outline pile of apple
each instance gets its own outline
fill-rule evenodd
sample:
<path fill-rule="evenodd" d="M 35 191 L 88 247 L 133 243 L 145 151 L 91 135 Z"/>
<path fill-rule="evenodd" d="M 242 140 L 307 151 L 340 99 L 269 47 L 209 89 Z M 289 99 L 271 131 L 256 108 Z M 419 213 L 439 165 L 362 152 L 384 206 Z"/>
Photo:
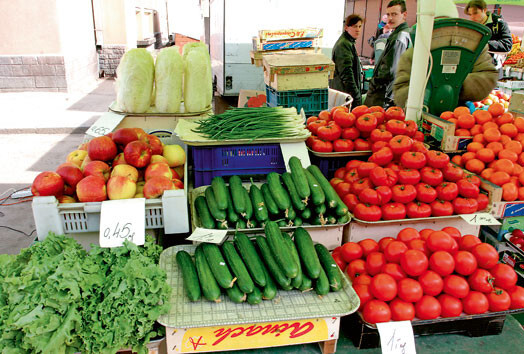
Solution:
<path fill-rule="evenodd" d="M 183 189 L 184 166 L 186 159 L 185 150 L 179 145 L 164 145 L 158 137 L 147 133 L 142 128 L 122 128 L 105 136 L 97 137 L 82 145 L 67 155 L 66 162 L 60 165 L 55 172 L 49 171 L 40 173 L 33 182 L 31 190 L 34 196 L 54 196 L 62 203 L 89 202 L 99 202 L 107 199 L 114 200 L 118 199 L 141 198 L 151 199 L 160 197 L 165 190 Z"/>
<path fill-rule="evenodd" d="M 503 105 L 506 110 L 508 109 L 511 96 L 499 90 L 492 90 L 492 91 L 484 100 L 475 102 L 473 103 L 475 107 L 475 108 L 479 108 L 486 109 L 483 107 L 488 106 L 487 109 L 491 104 L 495 103 L 499 103 Z"/>
<path fill-rule="evenodd" d="M 330 182 L 349 210 L 357 218 L 365 221 L 392 220 L 408 218 L 419 218 L 445 216 L 456 214 L 471 214 L 486 208 L 489 201 L 488 197 L 480 191 L 480 178 L 472 174 L 466 174 L 462 168 L 450 162 L 449 156 L 442 152 L 427 149 L 423 143 L 404 135 L 399 135 L 384 143 L 384 146 L 372 154 L 367 162 L 352 160 L 337 170 Z"/>
<path fill-rule="evenodd" d="M 399 107 L 391 107 L 386 110 L 379 106 L 369 107 L 363 105 L 355 107 L 350 113 L 348 108 L 343 106 L 337 106 L 328 111 L 321 111 L 318 116 L 309 117 L 306 124 L 312 135 L 305 143 L 314 151 L 321 152 L 332 152 L 371 151 L 376 142 L 388 140 L 397 135 L 406 135 L 417 140 L 423 141 L 424 137 L 422 132 L 418 131 L 417 124 L 413 121 L 405 121 L 404 111 Z"/>

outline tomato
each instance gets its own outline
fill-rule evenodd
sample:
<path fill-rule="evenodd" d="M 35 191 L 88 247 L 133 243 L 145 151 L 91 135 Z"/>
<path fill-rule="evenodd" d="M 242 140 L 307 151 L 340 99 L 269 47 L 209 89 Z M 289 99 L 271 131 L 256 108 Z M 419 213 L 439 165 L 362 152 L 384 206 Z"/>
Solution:
<path fill-rule="evenodd" d="M 415 308 L 413 304 L 409 302 L 406 302 L 398 298 L 390 302 L 391 317 L 393 321 L 410 321 L 414 319 L 415 315 Z"/>
<path fill-rule="evenodd" d="M 511 298 L 509 294 L 505 290 L 497 288 L 494 288 L 494 290 L 486 295 L 487 297 L 489 305 L 489 311 L 495 312 L 500 311 L 505 311 L 509 309 L 511 305 Z"/>
<path fill-rule="evenodd" d="M 417 230 L 413 228 L 408 227 L 403 229 L 397 234 L 397 240 L 406 243 L 412 240 L 420 239 L 421 238 L 420 234 Z"/>
<path fill-rule="evenodd" d="M 323 126 L 318 128 L 317 133 L 318 137 L 323 140 L 333 141 L 337 139 L 341 136 L 342 130 L 338 125 L 334 124 L 330 125 L 328 124 L 327 126 Z"/>
<path fill-rule="evenodd" d="M 455 265 L 455 272 L 464 276 L 471 275 L 477 268 L 477 261 L 475 257 L 472 253 L 462 250 L 464 251 L 459 251 L 454 255 Z"/>
<path fill-rule="evenodd" d="M 366 269 L 365 271 L 366 262 L 361 259 L 357 259 L 352 261 L 347 265 L 345 273 L 352 279 L 359 276 L 359 275 L 366 274 Z"/>
<path fill-rule="evenodd" d="M 430 150 L 426 155 L 428 161 L 427 162 L 429 166 L 434 168 L 441 169 L 445 168 L 448 164 L 449 164 L 450 160 L 449 156 L 445 153 L 440 151 Z"/>
<path fill-rule="evenodd" d="M 413 279 L 409 278 L 405 278 L 398 281 L 397 285 L 398 289 L 398 297 L 403 300 L 409 302 L 416 302 L 422 298 L 423 294 L 423 290 L 419 282 Z"/>
<path fill-rule="evenodd" d="M 359 105 L 361 106 L 354 107 L 351 112 L 352 113 L 358 118 L 359 117 L 365 114 L 370 113 L 370 109 L 365 105 Z"/>
<path fill-rule="evenodd" d="M 390 220 L 405 219 L 406 215 L 406 208 L 404 204 L 396 202 L 392 202 L 394 203 L 387 203 L 382 206 L 382 216 L 383 220 Z"/>
<path fill-rule="evenodd" d="M 404 184 L 417 185 L 420 181 L 421 176 L 420 175 L 419 171 L 415 169 L 402 169 L 397 173 L 398 175 L 398 181 L 400 184 Z"/>
<path fill-rule="evenodd" d="M 307 118 L 306 123 L 306 125 L 315 121 L 318 121 L 319 119 L 319 118 L 315 116 L 310 116 L 312 117 Z"/>
<path fill-rule="evenodd" d="M 461 300 L 447 294 L 442 294 L 437 298 L 441 306 L 441 317 L 446 318 L 453 317 L 457 317 L 461 315 L 463 307 Z"/>
<path fill-rule="evenodd" d="M 413 144 L 411 150 L 411 151 L 420 152 L 425 154 L 429 151 L 428 149 L 423 142 L 424 140 L 423 136 L 422 135 L 422 140 L 419 140 L 416 138 L 418 134 L 419 133 L 423 134 L 421 132 L 417 132 L 413 138 Z"/>
<path fill-rule="evenodd" d="M 486 243 L 481 243 L 472 248 L 471 252 L 477 260 L 479 268 L 490 269 L 495 266 L 498 262 L 499 257 L 496 249 L 492 246 Z"/>
<path fill-rule="evenodd" d="M 383 301 L 373 299 L 373 300 L 368 301 L 364 307 L 363 314 L 364 321 L 371 324 L 383 322 L 389 322 L 391 319 L 391 311 L 387 303 Z"/>
<path fill-rule="evenodd" d="M 357 166 L 357 171 L 360 178 L 368 177 L 372 171 L 378 167 L 378 166 L 376 163 L 372 162 L 363 162 Z"/>
<path fill-rule="evenodd" d="M 393 136 L 393 134 L 387 130 L 375 129 L 371 132 L 370 136 L 370 140 L 373 142 L 383 141 L 384 142 L 389 142 Z"/>
<path fill-rule="evenodd" d="M 323 120 L 317 120 L 307 124 L 307 128 L 314 134 L 317 134 L 319 128 L 325 126 L 327 126 L 327 121 Z"/>
<path fill-rule="evenodd" d="M 487 208 L 489 203 L 489 199 L 487 195 L 480 192 L 477 198 L 478 207 L 478 211 L 482 211 L 486 209 Z"/>
<path fill-rule="evenodd" d="M 354 140 L 360 137 L 360 131 L 355 127 L 351 127 L 349 128 L 344 128 L 342 131 L 341 136 L 343 139 Z"/>
<path fill-rule="evenodd" d="M 378 243 L 374 240 L 370 238 L 359 241 L 358 243 L 362 248 L 363 252 L 363 256 L 365 259 L 365 257 L 372 252 L 376 252 L 379 251 L 379 247 Z"/>
<path fill-rule="evenodd" d="M 453 296 L 457 298 L 464 298 L 468 294 L 470 290 L 468 282 L 461 276 L 452 274 L 444 278 L 444 284 L 443 291 L 447 294 Z"/>
<path fill-rule="evenodd" d="M 403 242 L 397 241 L 392 241 L 385 247 L 384 251 L 384 255 L 386 260 L 391 263 L 400 263 L 400 259 L 401 255 L 407 251 L 408 249 L 407 245 Z"/>
<path fill-rule="evenodd" d="M 517 309 L 524 308 L 524 288 L 523 288 L 519 286 L 515 286 L 515 287 L 507 291 L 510 296 L 511 300 L 511 304 L 510 309 Z"/>
<path fill-rule="evenodd" d="M 332 254 L 332 256 L 335 261 L 341 270 L 344 271 L 346 267 L 347 264 L 342 257 L 342 256 L 339 251 L 338 253 Z"/>
<path fill-rule="evenodd" d="M 335 188 L 335 186 L 339 183 L 343 182 L 345 180 L 338 178 L 335 177 L 333 178 L 329 181 L 331 186 L 334 188 Z"/>
<path fill-rule="evenodd" d="M 434 319 L 440 316 L 441 312 L 441 307 L 440 303 L 436 298 L 432 296 L 424 295 L 415 305 L 416 315 L 419 319 L 424 320 Z"/>
<path fill-rule="evenodd" d="M 395 263 L 387 263 L 381 268 L 381 273 L 387 274 L 391 276 L 397 281 L 402 280 L 400 279 L 406 278 L 406 274 L 402 269 L 399 264 Z"/>
<path fill-rule="evenodd" d="M 360 259 L 363 255 L 363 251 L 362 247 L 358 244 L 354 242 L 348 242 L 344 244 L 343 244 L 340 251 L 344 261 L 348 263 L 356 259 Z"/>
<path fill-rule="evenodd" d="M 404 121 L 396 120 L 388 120 L 386 123 L 386 130 L 390 132 L 395 136 L 400 135 L 407 135 L 407 126 L 405 122 Z"/>
<path fill-rule="evenodd" d="M 389 141 L 389 145 L 392 150 L 394 154 L 398 156 L 405 152 L 406 152 L 410 151 L 413 144 L 413 140 L 407 136 L 403 135 L 398 135 L 394 137 Z"/>
<path fill-rule="evenodd" d="M 380 166 L 385 166 L 389 164 L 393 159 L 393 154 L 392 150 L 388 147 L 386 146 L 375 152 L 370 156 L 369 160 L 370 162 L 374 162 Z"/>
<path fill-rule="evenodd" d="M 474 184 L 467 179 L 462 179 L 458 181 L 457 182 L 458 189 L 460 195 L 467 198 L 477 198 L 479 194 L 480 191 L 478 186 Z"/>
<path fill-rule="evenodd" d="M 372 106 L 370 107 L 369 108 L 369 112 L 378 112 L 385 113 L 385 109 L 381 106 Z"/>
<path fill-rule="evenodd" d="M 362 132 L 370 132 L 376 128 L 378 124 L 378 122 L 377 117 L 372 114 L 365 114 L 359 117 L 358 117 L 355 123 L 355 127 Z"/>
<path fill-rule="evenodd" d="M 351 193 L 350 193 L 348 194 L 347 194 L 343 197 L 342 198 L 343 203 L 347 206 L 349 211 L 353 213 L 354 211 L 354 209 L 359 202 L 357 196 Z"/>
<path fill-rule="evenodd" d="M 343 196 L 349 193 L 350 193 L 352 185 L 352 184 L 345 182 L 340 182 L 339 184 L 338 182 L 334 188 L 337 193 L 339 196 Z"/>
<path fill-rule="evenodd" d="M 467 314 L 472 315 L 485 313 L 489 308 L 489 303 L 486 295 L 480 292 L 476 291 L 470 291 L 466 297 L 462 299 L 463 311 Z"/>
<path fill-rule="evenodd" d="M 443 231 L 433 231 L 428 237 L 426 241 L 429 250 L 433 252 L 438 251 L 447 251 L 449 252 L 452 248 L 453 244 L 453 240 L 450 235 Z"/>
<path fill-rule="evenodd" d="M 507 290 L 515 286 L 517 282 L 518 278 L 516 273 L 514 269 L 510 266 L 502 263 L 499 263 L 490 269 L 490 273 L 495 277 L 494 286 Z"/>
<path fill-rule="evenodd" d="M 396 172 L 389 168 L 377 167 L 370 172 L 369 176 L 372 183 L 376 186 L 386 186 L 391 187 L 396 184 L 398 180 L 398 176 L 397 176 Z"/>
<path fill-rule="evenodd" d="M 447 216 L 452 215 L 454 211 L 452 203 L 448 201 L 436 200 L 430 204 L 432 211 L 432 216 L 436 217 L 439 216 Z"/>
<path fill-rule="evenodd" d="M 484 269 L 477 269 L 468 277 L 468 281 L 472 290 L 483 292 L 490 292 L 493 288 L 492 284 L 494 279 L 490 272 Z"/>
<path fill-rule="evenodd" d="M 476 199 L 470 198 L 464 198 L 458 197 L 452 202 L 455 213 L 460 214 L 470 214 L 475 213 L 478 209 L 478 203 Z"/>
<path fill-rule="evenodd" d="M 406 121 L 406 135 L 412 138 L 414 138 L 415 135 L 418 129 L 417 123 L 414 121 L 413 121 L 409 120 L 411 121 Z"/>
<path fill-rule="evenodd" d="M 425 294 L 431 296 L 436 296 L 442 292 L 443 288 L 443 280 L 441 276 L 437 273 L 431 270 L 429 270 L 418 276 L 418 280 L 422 287 Z"/>
<path fill-rule="evenodd" d="M 450 163 L 449 163 L 444 167 L 443 171 L 443 175 L 447 181 L 456 182 L 464 177 L 464 170 L 460 167 L 454 164 Z"/>
<path fill-rule="evenodd" d="M 372 277 L 366 274 L 362 274 L 358 276 L 352 281 L 352 284 L 356 285 L 357 284 L 369 285 L 371 283 Z"/>
<path fill-rule="evenodd" d="M 451 201 L 458 197 L 459 191 L 458 185 L 453 182 L 442 182 L 436 189 L 438 197 L 440 200 Z"/>
<path fill-rule="evenodd" d="M 394 162 L 393 162 L 389 164 L 388 163 L 387 168 L 393 169 L 392 170 L 394 171 L 398 174 L 400 171 L 400 166 Z"/>
<path fill-rule="evenodd" d="M 378 126 L 383 124 L 385 120 L 385 116 L 384 112 L 380 112 L 376 111 L 377 112 L 371 112 L 377 119 Z"/>
<path fill-rule="evenodd" d="M 375 152 L 381 149 L 381 148 L 389 146 L 388 143 L 389 142 L 380 141 L 376 141 L 378 142 L 373 142 L 372 146 L 371 147 L 371 151 L 374 152 Z"/>
<path fill-rule="evenodd" d="M 353 288 L 357 294 L 360 300 L 360 306 L 357 311 L 362 311 L 366 303 L 367 303 L 374 298 L 369 289 L 369 285 L 365 284 L 352 284 Z M 357 279 L 360 278 L 359 276 Z"/>
<path fill-rule="evenodd" d="M 453 273 L 455 266 L 455 262 L 453 256 L 449 253 L 445 251 L 436 251 L 430 256 L 429 261 L 429 268 L 434 271 L 438 273 L 440 276 L 445 277 Z"/>
<path fill-rule="evenodd" d="M 465 178 L 470 182 L 474 184 L 478 187 L 480 187 L 481 183 L 481 181 L 479 177 L 471 174 L 464 177 Z"/>
<path fill-rule="evenodd" d="M 367 255 L 366 260 L 366 269 L 367 273 L 373 276 L 381 272 L 382 267 L 386 264 L 386 260 L 384 254 L 376 251 L 377 252 L 372 252 Z"/>
<path fill-rule="evenodd" d="M 333 143 L 333 145 L 334 151 L 339 152 L 346 152 L 353 151 L 354 149 L 354 145 L 353 141 L 345 139 L 336 139 Z"/>
<path fill-rule="evenodd" d="M 510 237 L 509 241 L 514 244 L 517 248 L 522 249 L 524 248 L 524 239 L 519 238 L 514 236 Z"/>
<path fill-rule="evenodd" d="M 437 186 L 442 183 L 444 178 L 441 170 L 432 168 L 430 167 L 425 167 L 420 170 L 421 176 L 421 182 L 427 184 L 428 184 L 434 187 Z"/>
<path fill-rule="evenodd" d="M 431 203 L 436 200 L 438 194 L 436 190 L 430 185 L 428 184 L 420 183 L 416 185 L 417 195 L 417 200 L 424 203 Z"/>
<path fill-rule="evenodd" d="M 417 170 L 423 168 L 426 164 L 426 156 L 422 153 L 418 152 L 414 152 L 408 151 L 410 152 L 405 152 L 401 155 L 401 159 L 400 159 L 402 166 L 406 168 L 417 169 Z"/>
<path fill-rule="evenodd" d="M 363 203 L 373 205 L 381 205 L 381 203 L 379 195 L 377 191 L 371 188 L 367 188 L 365 189 L 359 193 L 358 198 L 362 204 Z"/>
<path fill-rule="evenodd" d="M 398 202 L 404 204 L 411 202 L 416 199 L 417 193 L 416 188 L 412 185 L 396 185 L 391 189 L 392 191 L 392 197 L 393 201 Z"/>
<path fill-rule="evenodd" d="M 341 167 L 337 169 L 334 174 L 334 178 L 336 178 L 343 179 L 347 171 L 345 167 Z"/>
<path fill-rule="evenodd" d="M 329 141 L 325 141 L 320 139 L 316 139 L 312 144 L 311 150 L 318 152 L 332 152 L 333 150 L 333 144 Z"/>
<path fill-rule="evenodd" d="M 351 193 L 356 195 L 358 196 L 363 190 L 368 188 L 372 188 L 373 186 L 369 178 L 361 178 L 351 184 Z"/>
<path fill-rule="evenodd" d="M 354 114 L 347 112 L 343 110 L 336 110 L 333 114 L 333 120 L 342 128 L 348 128 L 353 126 L 356 120 L 356 118 Z"/>
<path fill-rule="evenodd" d="M 409 249 L 401 255 L 400 260 L 400 264 L 402 268 L 408 275 L 413 276 L 419 276 L 427 270 L 428 266 L 428 259 L 426 255 L 420 250 Z"/>
<path fill-rule="evenodd" d="M 427 256 L 431 255 L 430 254 L 430 252 L 428 248 L 427 249 L 426 241 L 425 241 L 422 239 L 416 239 L 408 242 L 408 247 L 409 249 L 418 250 L 422 252 Z"/>
<path fill-rule="evenodd" d="M 389 301 L 395 298 L 397 294 L 397 284 L 394 278 L 387 274 L 381 273 L 374 276 L 371 282 L 370 287 L 371 292 L 374 297 L 380 300 L 385 301 Z"/>
<path fill-rule="evenodd" d="M 393 119 L 398 120 L 404 121 L 405 119 L 405 114 L 402 108 L 397 106 L 390 106 L 385 112 L 385 120 L 388 121 Z"/>
<path fill-rule="evenodd" d="M 382 205 L 387 203 L 391 200 L 392 196 L 392 192 L 390 188 L 386 186 L 380 186 L 375 188 L 378 194 L 381 206 Z"/>
<path fill-rule="evenodd" d="M 411 202 L 406 205 L 406 213 L 408 218 L 423 218 L 430 217 L 432 212 L 431 208 L 428 204 L 424 203 L 416 202 Z"/>
<path fill-rule="evenodd" d="M 384 252 L 385 248 L 391 242 L 395 240 L 393 237 L 385 237 L 378 241 L 379 246 L 379 250 L 382 252 Z"/>
<path fill-rule="evenodd" d="M 358 219 L 366 221 L 377 221 L 381 219 L 382 215 L 382 211 L 380 207 L 376 205 L 372 205 L 360 203 L 355 206 L 354 213 L 355 217 Z"/>
<path fill-rule="evenodd" d="M 445 227 L 440 231 L 443 231 L 447 233 L 458 242 L 459 241 L 461 237 L 461 233 L 457 228 L 453 227 Z"/>
<path fill-rule="evenodd" d="M 462 250 L 471 251 L 477 245 L 483 242 L 476 236 L 472 235 L 465 235 L 460 238 L 459 243 L 459 248 Z"/>
<path fill-rule="evenodd" d="M 421 238 L 425 241 L 426 241 L 430 234 L 434 232 L 434 230 L 430 229 L 423 229 L 419 232 L 421 236 Z"/>

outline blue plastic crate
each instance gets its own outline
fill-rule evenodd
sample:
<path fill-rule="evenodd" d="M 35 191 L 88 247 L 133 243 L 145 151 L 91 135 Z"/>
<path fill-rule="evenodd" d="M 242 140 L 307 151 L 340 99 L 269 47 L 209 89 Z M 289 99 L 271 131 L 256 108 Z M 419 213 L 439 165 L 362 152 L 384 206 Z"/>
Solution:
<path fill-rule="evenodd" d="M 296 107 L 298 113 L 303 107 L 306 117 L 317 115 L 320 111 L 328 109 L 328 88 L 322 89 L 301 90 L 279 91 L 267 85 L 266 86 L 267 106 L 274 107 L 280 106 L 285 107 Z"/>

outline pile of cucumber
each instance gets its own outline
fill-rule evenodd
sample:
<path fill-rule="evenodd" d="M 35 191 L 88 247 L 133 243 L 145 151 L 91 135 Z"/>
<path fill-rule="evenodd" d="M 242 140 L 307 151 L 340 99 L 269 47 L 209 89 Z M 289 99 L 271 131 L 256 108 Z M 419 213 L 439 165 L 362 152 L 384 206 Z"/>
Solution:
<path fill-rule="evenodd" d="M 227 241 L 221 246 L 209 243 L 202 243 L 197 246 L 194 256 L 194 264 L 190 254 L 182 250 L 176 253 L 176 260 L 183 277 L 185 292 L 191 301 L 199 301 L 202 296 L 209 301 L 219 302 L 222 288 L 232 302 L 239 303 L 246 301 L 250 304 L 257 304 L 264 300 L 271 300 L 276 296 L 278 287 L 284 290 L 298 289 L 303 292 L 314 290 L 320 296 L 325 295 L 332 291 L 338 291 L 343 288 L 342 275 L 336 263 L 326 247 L 320 244 L 314 244 L 306 229 L 299 227 L 295 230 L 293 237 L 280 231 L 276 222 L 268 221 L 265 227 L 265 236 L 257 236 L 251 241 L 245 234 L 237 232 L 233 241 Z"/>
<path fill-rule="evenodd" d="M 301 226 L 305 221 L 313 225 L 344 224 L 349 221 L 348 209 L 318 167 L 313 165 L 303 168 L 299 159 L 294 156 L 289 159 L 290 172 L 280 174 L 272 172 L 267 175 L 267 181 L 260 188 L 252 183 L 248 191 L 242 184 L 240 176 L 230 176 L 228 187 L 222 177 L 215 177 L 203 195 L 197 197 L 194 202 L 197 213 L 202 227 L 212 229 L 235 229 L 239 230 L 259 227 L 263 228 L 269 220 L 276 221 L 280 227 L 291 226 Z"/>

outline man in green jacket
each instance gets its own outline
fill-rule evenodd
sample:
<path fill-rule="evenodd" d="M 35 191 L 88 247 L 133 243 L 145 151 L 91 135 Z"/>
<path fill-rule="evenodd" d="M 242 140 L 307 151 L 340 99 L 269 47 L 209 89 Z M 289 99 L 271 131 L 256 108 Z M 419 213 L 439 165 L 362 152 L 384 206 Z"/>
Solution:
<path fill-rule="evenodd" d="M 407 11 L 405 1 L 401 0 L 393 0 L 388 3 L 387 8 L 388 25 L 394 29 L 392 33 L 387 39 L 386 46 L 377 64 L 376 62 L 373 76 L 370 82 L 369 89 L 364 104 L 368 106 L 381 106 L 385 108 L 394 105 L 393 86 L 397 64 L 401 56 L 408 48 L 411 44 L 411 39 L 409 33 L 409 27 L 406 21 L 407 15 Z"/>

